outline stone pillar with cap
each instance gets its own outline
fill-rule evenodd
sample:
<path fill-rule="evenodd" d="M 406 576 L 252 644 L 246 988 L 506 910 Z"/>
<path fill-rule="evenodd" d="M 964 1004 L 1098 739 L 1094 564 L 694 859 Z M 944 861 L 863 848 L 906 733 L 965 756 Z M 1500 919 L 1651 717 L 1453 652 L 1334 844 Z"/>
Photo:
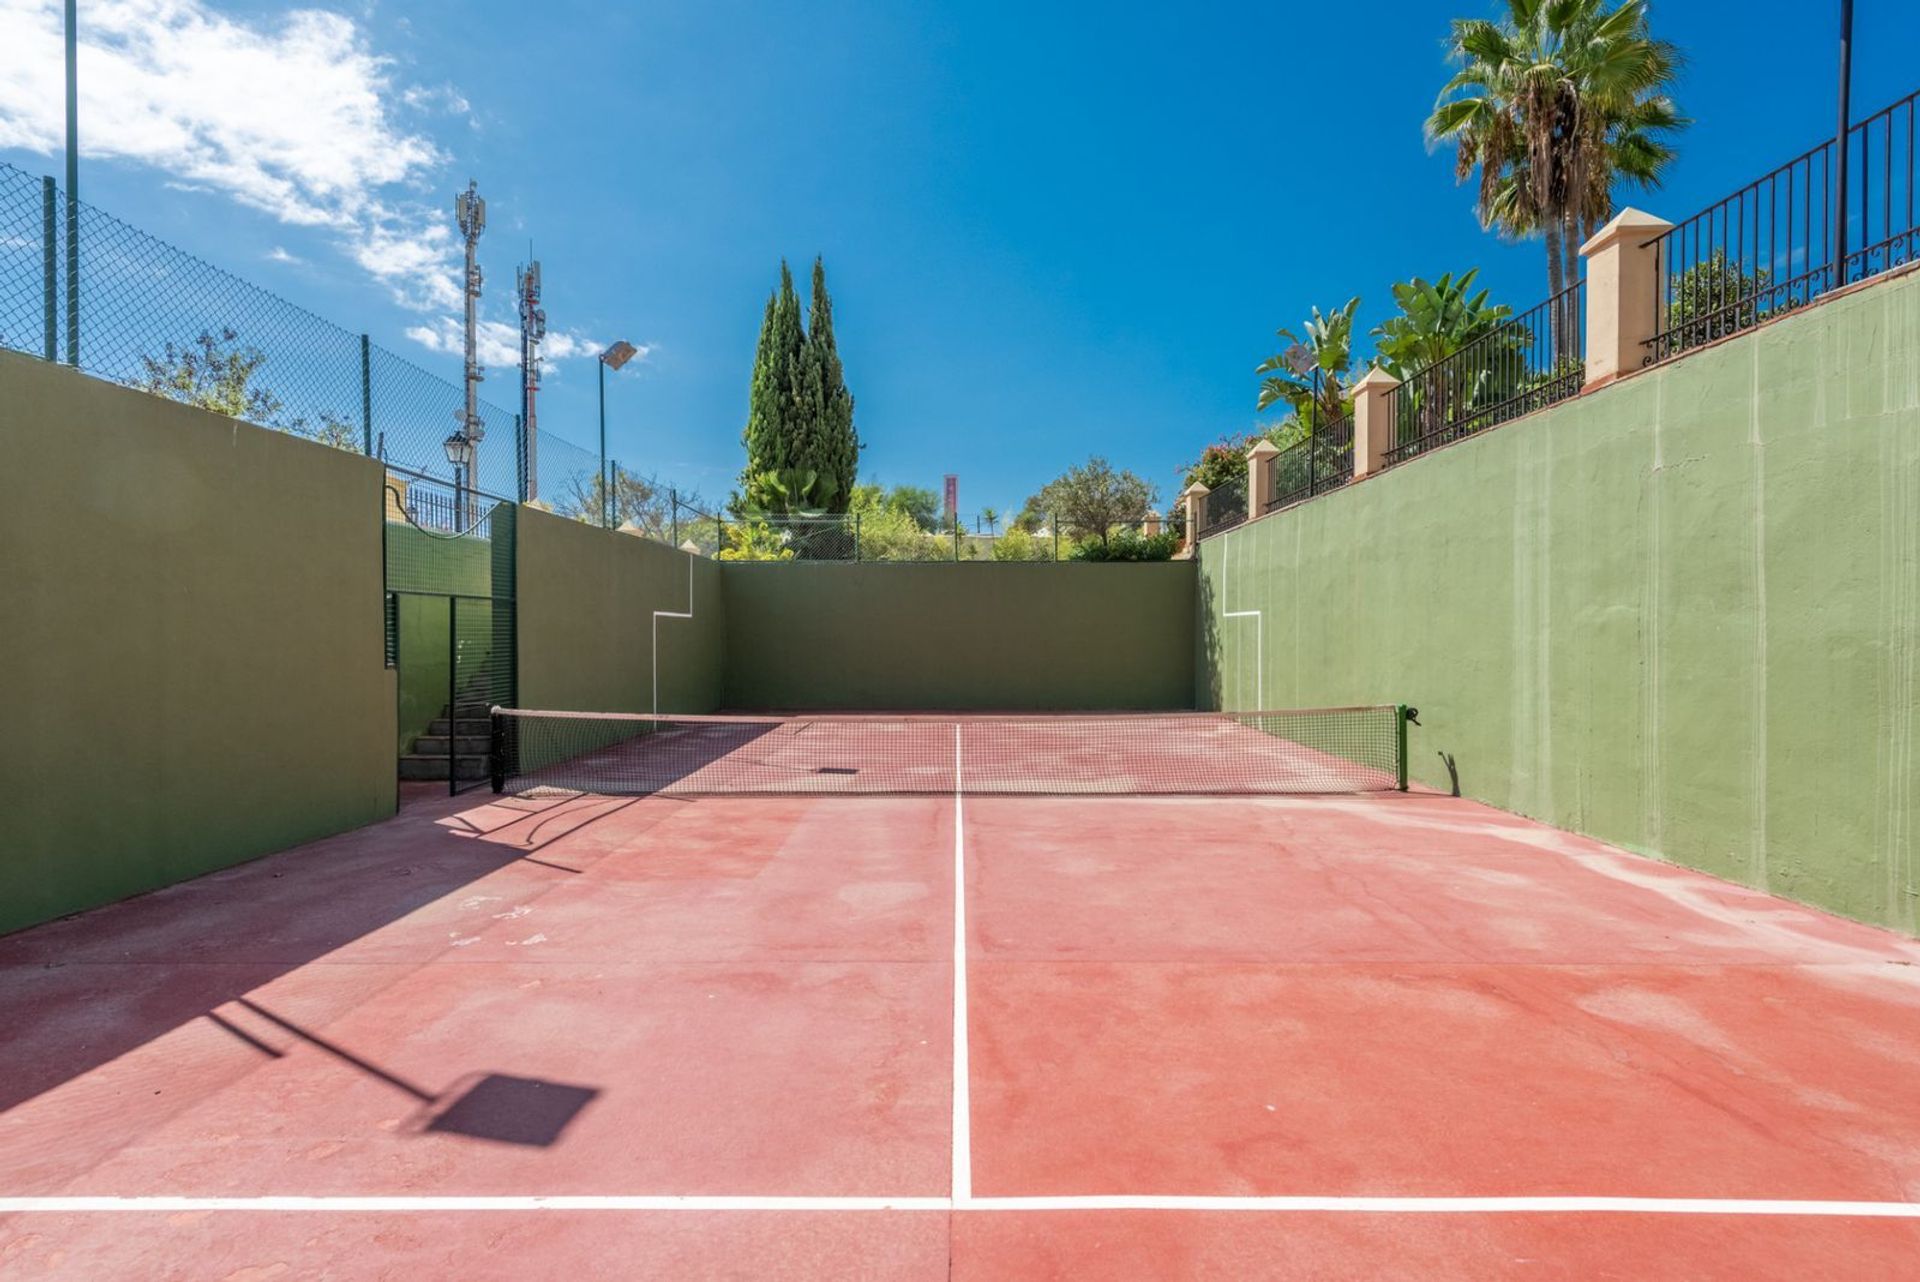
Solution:
<path fill-rule="evenodd" d="M 1393 445 L 1394 426 L 1391 394 L 1401 382 L 1382 368 L 1374 367 L 1354 385 L 1353 440 L 1354 476 L 1356 480 L 1377 473 L 1386 467 L 1386 455 Z"/>
<path fill-rule="evenodd" d="M 1282 451 L 1270 441 L 1262 438 L 1248 452 L 1247 517 L 1252 519 L 1263 515 L 1268 497 L 1273 491 L 1275 461 Z"/>
<path fill-rule="evenodd" d="M 1182 555 L 1191 555 L 1198 542 L 1204 500 L 1211 491 L 1206 485 L 1194 481 L 1179 496 L 1183 504 L 1185 519 L 1185 531 L 1182 549 Z"/>
<path fill-rule="evenodd" d="M 1656 240 L 1673 227 L 1669 222 L 1635 208 L 1624 209 L 1579 248 L 1586 261 L 1586 345 L 1584 387 L 1598 387 L 1642 366 L 1658 329 L 1661 293 L 1664 288 Z"/>

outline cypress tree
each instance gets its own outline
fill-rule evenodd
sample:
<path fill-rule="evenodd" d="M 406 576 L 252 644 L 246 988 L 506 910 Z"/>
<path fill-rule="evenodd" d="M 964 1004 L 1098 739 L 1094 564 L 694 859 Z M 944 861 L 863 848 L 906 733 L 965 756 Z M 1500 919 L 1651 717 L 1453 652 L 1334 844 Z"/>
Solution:
<path fill-rule="evenodd" d="M 813 467 L 832 484 L 831 510 L 842 512 L 847 511 L 856 480 L 860 444 L 854 427 L 854 400 L 846 384 L 834 332 L 831 300 L 826 285 L 823 260 L 817 256 L 813 271 L 808 347 L 819 389 L 819 414 L 814 433 Z"/>
<path fill-rule="evenodd" d="M 776 447 L 778 402 L 777 383 L 773 369 L 773 339 L 778 290 L 770 292 L 765 309 L 750 380 L 748 414 L 742 437 L 748 460 L 742 479 L 743 489 L 750 493 L 754 474 L 762 469 Z"/>
<path fill-rule="evenodd" d="M 815 260 L 810 317 L 803 327 L 800 305 L 788 265 L 782 261 L 780 283 L 767 302 L 750 382 L 748 419 L 742 436 L 748 457 L 741 487 L 748 505 L 771 510 L 805 507 L 843 513 L 849 509 L 857 471 L 859 445 L 853 426 L 853 399 L 847 388 L 834 334 L 823 263 Z M 768 473 L 779 476 L 785 490 L 764 483 Z M 811 490 L 797 492 L 810 472 L 814 478 Z"/>

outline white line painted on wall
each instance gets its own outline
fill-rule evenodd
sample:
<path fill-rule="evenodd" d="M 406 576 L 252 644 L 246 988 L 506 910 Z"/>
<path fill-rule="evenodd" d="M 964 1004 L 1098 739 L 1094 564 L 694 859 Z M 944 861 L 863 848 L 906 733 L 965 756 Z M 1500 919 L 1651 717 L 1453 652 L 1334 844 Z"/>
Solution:
<path fill-rule="evenodd" d="M 1264 697 L 1264 621 L 1262 611 L 1257 609 L 1236 611 L 1230 608 L 1231 596 L 1231 569 L 1234 543 L 1245 541 L 1239 537 L 1245 531 L 1235 529 L 1221 537 L 1222 587 L 1221 596 L 1224 619 L 1252 618 L 1256 625 L 1256 641 L 1255 654 L 1256 670 L 1255 697 L 1252 707 L 1256 710 L 1266 709 Z"/>
<path fill-rule="evenodd" d="M 693 582 L 694 554 L 681 552 L 686 557 L 688 574 L 687 607 L 684 612 L 656 610 L 652 612 L 652 712 L 656 715 L 660 714 L 659 693 L 659 622 L 662 618 L 690 620 L 694 618 L 693 607 Z"/>

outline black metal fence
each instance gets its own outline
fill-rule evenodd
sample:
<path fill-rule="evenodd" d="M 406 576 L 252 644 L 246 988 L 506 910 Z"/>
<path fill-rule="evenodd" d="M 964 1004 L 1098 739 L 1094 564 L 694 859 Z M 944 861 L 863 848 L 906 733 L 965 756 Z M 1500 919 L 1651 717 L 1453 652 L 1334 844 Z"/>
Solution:
<path fill-rule="evenodd" d="M 1914 260 L 1920 247 L 1920 216 L 1916 212 L 1916 92 L 1854 125 L 1847 135 L 1845 246 L 1842 250 L 1838 156 L 1831 138 L 1645 243 L 1658 253 L 1656 332 L 1645 359 L 1649 364 L 1741 331 L 1806 304 L 1840 286 L 1868 278 Z"/>
<path fill-rule="evenodd" d="M 1249 515 L 1248 476 L 1242 475 L 1222 483 L 1202 498 L 1199 506 L 1197 538 L 1204 539 L 1228 530 L 1247 520 Z"/>
<path fill-rule="evenodd" d="M 0 346 L 52 360 L 66 361 L 93 375 L 385 461 L 401 472 L 497 499 L 543 498 L 557 511 L 598 522 L 603 459 L 542 427 L 528 449 L 516 414 L 483 399 L 477 404 L 480 426 L 471 461 L 458 477 L 447 450 L 464 410 L 464 386 L 428 373 L 399 355 L 80 201 L 77 274 L 66 274 L 65 194 L 53 183 L 0 162 Z"/>
<path fill-rule="evenodd" d="M 1317 425 L 1308 436 L 1283 449 L 1273 460 L 1271 482 L 1263 503 L 1262 514 L 1277 511 L 1316 495 L 1345 485 L 1354 478 L 1354 431 L 1351 414 L 1324 425 Z"/>
<path fill-rule="evenodd" d="M 1507 321 L 1449 356 L 1410 376 L 1387 395 L 1393 442 L 1384 455 L 1390 465 L 1578 394 L 1584 382 L 1585 280 Z"/>

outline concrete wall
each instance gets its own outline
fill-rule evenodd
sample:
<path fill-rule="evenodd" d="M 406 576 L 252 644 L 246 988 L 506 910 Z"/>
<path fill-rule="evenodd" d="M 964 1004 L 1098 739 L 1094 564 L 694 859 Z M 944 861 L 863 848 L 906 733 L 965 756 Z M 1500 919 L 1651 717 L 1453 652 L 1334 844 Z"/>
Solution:
<path fill-rule="evenodd" d="M 519 700 L 524 707 L 576 710 L 647 711 L 652 709 L 654 611 L 692 611 L 693 619 L 659 619 L 659 709 L 673 712 L 708 712 L 720 707 L 726 609 L 717 562 L 688 555 L 656 541 L 600 529 L 525 507 L 520 509 L 518 537 Z"/>
<path fill-rule="evenodd" d="M 728 620 L 725 703 L 730 707 L 758 709 L 1161 709 L 1190 707 L 1194 689 L 1195 573 L 1192 563 L 784 563 L 723 563 L 721 576 Z"/>
<path fill-rule="evenodd" d="M 1499 806 L 1863 919 L 1913 931 L 1920 897 L 1920 504 L 1920 273 L 1860 290 L 1202 544 L 1203 701 L 1231 708 L 1406 701 L 1422 709 L 1411 761 L 1418 779 L 1444 787 L 1443 751 L 1456 757 L 1462 790 Z M 1224 618 L 1225 611 L 1261 610 L 1264 655 L 1251 618 Z"/>
<path fill-rule="evenodd" d="M 191 877 L 386 816 L 395 808 L 392 675 L 382 666 L 380 468 L 370 460 L 106 383 L 18 354 L 0 355 L 0 717 L 0 773 L 9 795 L 0 812 L 0 932 Z"/>

